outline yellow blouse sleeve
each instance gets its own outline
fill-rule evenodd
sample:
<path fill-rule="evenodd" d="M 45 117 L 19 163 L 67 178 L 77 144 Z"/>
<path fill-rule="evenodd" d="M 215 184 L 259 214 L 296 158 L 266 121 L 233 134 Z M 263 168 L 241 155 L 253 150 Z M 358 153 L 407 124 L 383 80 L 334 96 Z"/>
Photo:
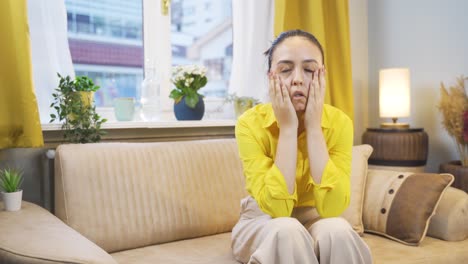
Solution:
<path fill-rule="evenodd" d="M 263 131 L 257 131 L 250 128 L 246 121 L 240 118 L 236 126 L 235 131 L 236 138 L 239 150 L 240 157 L 243 164 L 243 168 L 246 179 L 246 188 L 249 193 L 257 202 L 262 211 L 274 218 L 277 217 L 291 216 L 292 211 L 297 201 L 297 185 L 293 194 L 289 193 L 284 177 L 278 168 L 274 163 L 273 159 L 266 154 L 265 149 L 258 137 L 262 135 Z"/>
<path fill-rule="evenodd" d="M 353 128 L 352 121 L 346 116 L 345 122 L 341 122 L 334 124 L 334 134 L 328 143 L 329 147 L 329 154 L 330 158 L 325 166 L 320 184 L 314 183 L 312 178 L 311 182 L 313 186 L 313 194 L 317 211 L 321 217 L 335 217 L 341 215 L 348 206 L 350 201 L 350 182 L 353 134 Z"/>

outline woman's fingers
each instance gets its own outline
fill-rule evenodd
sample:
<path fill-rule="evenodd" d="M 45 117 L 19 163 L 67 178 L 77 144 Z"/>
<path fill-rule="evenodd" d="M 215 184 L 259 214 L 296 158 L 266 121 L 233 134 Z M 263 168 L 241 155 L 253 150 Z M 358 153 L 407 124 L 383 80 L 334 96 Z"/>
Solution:
<path fill-rule="evenodd" d="M 306 110 L 308 106 L 312 103 L 314 99 L 312 98 L 314 98 L 313 93 L 313 85 L 311 81 L 308 85 L 308 93 L 306 105 L 307 105 Z M 313 77 L 313 74 L 312 75 Z"/>
<path fill-rule="evenodd" d="M 324 66 L 321 71 L 320 85 L 322 97 L 324 97 L 326 86 L 326 70 Z"/>
<path fill-rule="evenodd" d="M 290 102 L 290 98 L 289 94 L 288 89 L 284 84 L 283 86 L 283 102 L 286 103 Z"/>
<path fill-rule="evenodd" d="M 318 82 L 319 76 L 319 70 L 315 70 L 313 74 L 312 87 L 311 86 L 312 90 L 313 100 L 316 101 L 318 99 L 319 81 Z"/>
<path fill-rule="evenodd" d="M 322 67 L 319 71 L 318 75 L 318 79 L 317 96 L 318 94 L 317 99 L 321 101 L 319 102 L 323 101 L 325 92 L 325 86 L 326 82 L 325 73 L 325 69 L 323 68 Z"/>
<path fill-rule="evenodd" d="M 283 99 L 283 95 L 282 88 L 283 86 L 279 76 L 272 72 L 270 72 L 269 75 L 269 93 L 270 99 L 274 107 L 275 106 L 280 106 L 281 103 L 282 105 Z"/>
<path fill-rule="evenodd" d="M 280 82 L 279 76 L 276 76 L 275 81 L 275 85 L 276 99 L 278 104 L 282 103 L 283 102 L 282 87 L 281 80 Z"/>
<path fill-rule="evenodd" d="M 268 75 L 269 79 L 269 94 L 271 102 L 273 103 L 273 100 L 274 102 L 276 96 L 275 93 L 275 82 L 272 71 L 271 73 L 270 71 Z"/>
<path fill-rule="evenodd" d="M 282 99 L 284 103 L 289 103 L 290 101 L 289 93 L 287 85 L 284 84 L 282 80 L 281 79 L 282 95 Z"/>

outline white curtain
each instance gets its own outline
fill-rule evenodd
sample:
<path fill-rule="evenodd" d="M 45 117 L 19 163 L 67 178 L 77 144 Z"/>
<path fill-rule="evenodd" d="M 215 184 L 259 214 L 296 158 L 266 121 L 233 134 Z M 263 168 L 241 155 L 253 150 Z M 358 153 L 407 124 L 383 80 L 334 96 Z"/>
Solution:
<path fill-rule="evenodd" d="M 270 46 L 273 39 L 274 17 L 274 0 L 232 0 L 233 14 L 233 56 L 232 69 L 230 81 L 229 93 L 235 93 L 239 96 L 249 96 L 257 98 L 263 102 L 268 101 L 268 83 L 267 74 L 268 66 L 267 59 L 263 54 Z"/>
<path fill-rule="evenodd" d="M 64 0 L 28 0 L 28 15 L 31 45 L 33 72 L 33 79 L 39 108 L 41 123 L 49 123 L 50 115 L 55 111 L 49 107 L 53 99 L 52 94 L 54 90 L 58 85 L 58 81 L 57 72 L 64 76 L 69 75 L 74 79 L 74 71 L 68 44 L 67 31 L 67 15 Z"/>

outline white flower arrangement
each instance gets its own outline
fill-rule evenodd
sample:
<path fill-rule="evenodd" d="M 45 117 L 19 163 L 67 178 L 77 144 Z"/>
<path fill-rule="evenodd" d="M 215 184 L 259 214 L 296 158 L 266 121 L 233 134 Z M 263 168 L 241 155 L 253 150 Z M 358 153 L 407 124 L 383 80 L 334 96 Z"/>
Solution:
<path fill-rule="evenodd" d="M 199 100 L 199 96 L 204 97 L 198 93 L 198 90 L 205 86 L 207 82 L 206 74 L 207 70 L 204 66 L 194 65 L 181 65 L 179 66 L 174 66 L 172 69 L 172 82 L 176 88 L 172 90 L 169 97 L 174 99 L 176 104 L 178 103 L 185 97 L 185 104 L 191 108 L 195 108 Z"/>

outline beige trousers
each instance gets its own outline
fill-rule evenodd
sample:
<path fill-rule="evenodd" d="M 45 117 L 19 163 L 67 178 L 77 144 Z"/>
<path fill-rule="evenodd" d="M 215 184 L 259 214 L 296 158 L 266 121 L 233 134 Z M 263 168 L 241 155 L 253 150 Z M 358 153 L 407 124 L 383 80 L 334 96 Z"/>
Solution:
<path fill-rule="evenodd" d="M 248 196 L 241 201 L 241 214 L 240 219 L 233 229 L 232 234 L 232 248 L 235 259 L 243 263 L 280 264 L 313 264 L 317 263 L 362 264 L 372 263 L 371 253 L 367 245 L 352 228 L 346 220 L 338 217 L 321 219 L 312 207 L 305 207 L 295 208 L 291 217 L 273 218 L 262 211 L 253 197 Z"/>

